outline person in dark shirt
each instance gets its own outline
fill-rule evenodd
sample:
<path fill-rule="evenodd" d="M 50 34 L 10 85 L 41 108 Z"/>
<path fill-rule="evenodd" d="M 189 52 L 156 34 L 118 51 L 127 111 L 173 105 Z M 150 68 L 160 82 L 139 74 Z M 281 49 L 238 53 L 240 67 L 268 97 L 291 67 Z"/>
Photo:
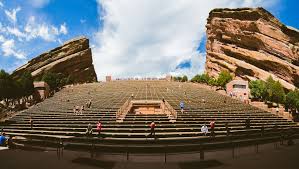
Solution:
<path fill-rule="evenodd" d="M 245 121 L 246 129 L 250 129 L 250 121 L 249 116 Z"/>
<path fill-rule="evenodd" d="M 33 130 L 33 120 L 31 116 L 29 121 L 31 130 Z"/>
<path fill-rule="evenodd" d="M 150 125 L 151 131 L 150 136 L 154 136 L 155 138 L 155 128 L 156 126 L 154 121 L 152 121 L 152 123 Z"/>

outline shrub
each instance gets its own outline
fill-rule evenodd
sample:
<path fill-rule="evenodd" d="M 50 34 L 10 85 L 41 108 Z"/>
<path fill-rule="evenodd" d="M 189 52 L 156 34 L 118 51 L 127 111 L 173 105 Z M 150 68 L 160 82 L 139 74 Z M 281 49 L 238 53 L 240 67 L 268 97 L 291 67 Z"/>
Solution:
<path fill-rule="evenodd" d="M 226 84 L 232 80 L 233 78 L 231 74 L 227 71 L 221 71 L 217 80 L 217 84 L 215 85 L 222 86 L 220 87 L 225 88 Z"/>
<path fill-rule="evenodd" d="M 249 84 L 250 92 L 252 97 L 256 99 L 263 100 L 264 97 L 266 92 L 266 85 L 264 81 L 260 80 L 253 80 L 255 81 L 250 81 Z"/>

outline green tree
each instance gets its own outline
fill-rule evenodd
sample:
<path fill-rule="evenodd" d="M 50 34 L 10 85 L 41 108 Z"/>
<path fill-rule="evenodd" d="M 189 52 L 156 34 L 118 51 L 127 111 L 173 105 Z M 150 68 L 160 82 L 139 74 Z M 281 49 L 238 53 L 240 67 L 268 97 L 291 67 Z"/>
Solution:
<path fill-rule="evenodd" d="M 27 97 L 33 94 L 34 90 L 33 80 L 32 76 L 30 72 L 27 72 L 23 73 L 23 74 L 18 81 L 19 84 L 18 84 L 21 89 L 21 92 L 20 90 L 22 96 L 26 96 Z"/>
<path fill-rule="evenodd" d="M 226 84 L 232 80 L 233 78 L 231 74 L 227 71 L 221 71 L 217 80 L 217 85 L 223 87 L 221 88 L 225 88 Z"/>
<path fill-rule="evenodd" d="M 44 81 L 49 85 L 51 90 L 56 90 L 58 86 L 58 82 L 59 83 L 57 79 L 58 79 L 58 78 L 57 74 L 50 72 L 48 72 L 44 74 L 42 78 L 42 81 Z"/>
<path fill-rule="evenodd" d="M 188 80 L 188 78 L 185 74 L 182 78 L 182 82 L 187 82 Z"/>
<path fill-rule="evenodd" d="M 216 86 L 217 84 L 217 80 L 213 78 L 211 78 L 209 79 L 207 84 L 211 86 Z"/>
<path fill-rule="evenodd" d="M 266 90 L 265 99 L 268 101 L 278 103 L 284 103 L 285 99 L 285 92 L 282 85 L 281 85 L 279 81 L 274 81 L 272 77 L 270 76 L 269 76 L 266 81 Z"/>
<path fill-rule="evenodd" d="M 194 76 L 191 80 L 191 82 L 199 82 L 200 75 L 198 74 Z"/>
<path fill-rule="evenodd" d="M 207 74 L 206 73 L 199 75 L 199 74 L 195 76 L 191 79 L 191 82 L 195 82 L 209 84 L 209 80 L 212 78 Z"/>
<path fill-rule="evenodd" d="M 295 109 L 299 110 L 297 104 L 299 101 L 299 90 L 297 89 L 296 89 L 293 91 L 288 92 L 287 96 L 286 94 L 286 99 L 285 104 L 286 108 L 294 110 L 297 110 Z"/>
<path fill-rule="evenodd" d="M 13 98 L 15 94 L 14 87 L 14 81 L 9 74 L 10 73 L 8 73 L 3 70 L 1 70 L 0 73 L 0 97 L 1 101 L 3 99 L 9 99 Z"/>
<path fill-rule="evenodd" d="M 266 85 L 264 81 L 260 80 L 253 80 L 255 81 L 251 81 L 250 80 L 249 85 L 251 96 L 253 96 L 253 98 L 260 99 L 261 101 L 264 97 L 266 92 Z"/>

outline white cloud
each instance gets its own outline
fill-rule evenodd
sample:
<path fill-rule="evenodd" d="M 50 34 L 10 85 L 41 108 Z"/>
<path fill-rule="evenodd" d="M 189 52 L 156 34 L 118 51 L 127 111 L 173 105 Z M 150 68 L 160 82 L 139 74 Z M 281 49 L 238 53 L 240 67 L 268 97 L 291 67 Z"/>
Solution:
<path fill-rule="evenodd" d="M 62 23 L 64 24 L 60 25 L 60 33 L 65 34 L 69 33 L 68 32 L 66 25 L 66 23 Z"/>
<path fill-rule="evenodd" d="M 0 42 L 4 42 L 5 41 L 5 37 L 1 35 L 0 36 Z"/>
<path fill-rule="evenodd" d="M 20 31 L 18 28 L 14 27 L 6 27 L 7 32 L 19 38 L 19 39 L 27 37 L 26 36 L 26 34 Z"/>
<path fill-rule="evenodd" d="M 15 43 L 13 39 L 9 39 L 11 40 L 6 40 L 2 43 L 1 48 L 3 52 L 4 56 L 14 56 L 18 58 L 19 59 L 26 59 L 25 54 L 23 52 L 17 51 L 15 49 Z"/>
<path fill-rule="evenodd" d="M 12 23 L 16 23 L 17 21 L 17 14 L 21 9 L 21 7 L 17 7 L 17 8 L 10 10 L 12 11 L 6 10 L 5 9 L 5 13 L 8 18 Z"/>
<path fill-rule="evenodd" d="M 103 27 L 95 34 L 94 39 L 96 46 L 93 50 L 95 68 L 99 79 L 102 80 L 106 75 L 110 74 L 115 77 L 152 76 L 157 76 L 171 72 L 176 73 L 183 71 L 188 75 L 195 74 L 204 69 L 204 64 L 201 58 L 205 56 L 196 52 L 196 49 L 205 34 L 205 25 L 210 9 L 221 7 L 230 7 L 228 8 L 263 5 L 264 1 L 260 0 L 217 0 L 213 1 L 209 0 L 177 0 L 174 4 L 173 0 L 118 0 L 98 0 L 98 4 L 101 5 L 100 17 L 103 22 Z M 189 69 L 184 69 L 174 70 L 179 63 L 186 60 L 192 60 L 192 67 Z"/>
<path fill-rule="evenodd" d="M 2 1 L 0 1 L 0 7 L 4 7 L 4 5 Z"/>
<path fill-rule="evenodd" d="M 50 1 L 51 0 L 28 0 L 30 5 L 31 5 L 36 8 L 41 8 L 47 5 Z"/>
<path fill-rule="evenodd" d="M 65 22 L 64 24 L 60 26 L 60 29 L 50 24 L 49 24 L 42 22 L 43 23 L 36 22 L 36 20 L 34 16 L 31 16 L 28 20 L 28 21 L 24 29 L 24 30 L 27 34 L 26 40 L 28 41 L 32 39 L 40 37 L 41 38 L 47 41 L 51 42 L 56 41 L 58 36 L 61 34 L 67 34 L 67 30 Z"/>

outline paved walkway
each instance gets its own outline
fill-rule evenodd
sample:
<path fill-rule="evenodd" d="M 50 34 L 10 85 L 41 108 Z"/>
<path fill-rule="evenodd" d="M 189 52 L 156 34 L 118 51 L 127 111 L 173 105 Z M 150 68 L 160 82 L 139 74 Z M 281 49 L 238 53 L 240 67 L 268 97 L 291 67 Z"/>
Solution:
<path fill-rule="evenodd" d="M 36 168 L 51 169 L 55 168 L 56 169 L 92 169 L 96 168 L 111 169 L 156 169 L 160 168 L 167 169 L 202 169 L 200 168 L 223 169 L 246 169 L 259 168 L 264 169 L 268 168 L 275 169 L 297 169 L 299 165 L 298 163 L 299 141 L 298 139 L 295 145 L 291 146 L 280 146 L 276 150 L 273 143 L 265 145 L 259 147 L 259 153 L 256 153 L 254 147 L 248 147 L 237 149 L 235 152 L 235 159 L 232 158 L 232 150 L 227 150 L 205 153 L 205 161 L 200 161 L 199 154 L 190 154 L 168 155 L 167 158 L 167 163 L 164 163 L 164 156 L 162 155 L 151 156 L 139 155 L 130 155 L 127 163 L 125 155 L 99 155 L 91 160 L 89 153 L 83 152 L 64 151 L 63 157 L 58 158 L 56 151 L 33 151 L 11 150 L 4 150 L 0 151 L 1 168 L 15 169 L 20 168 L 24 169 L 28 168 L 32 169 Z"/>

